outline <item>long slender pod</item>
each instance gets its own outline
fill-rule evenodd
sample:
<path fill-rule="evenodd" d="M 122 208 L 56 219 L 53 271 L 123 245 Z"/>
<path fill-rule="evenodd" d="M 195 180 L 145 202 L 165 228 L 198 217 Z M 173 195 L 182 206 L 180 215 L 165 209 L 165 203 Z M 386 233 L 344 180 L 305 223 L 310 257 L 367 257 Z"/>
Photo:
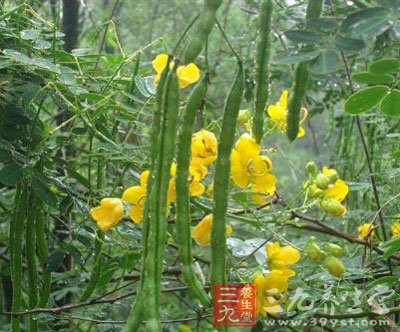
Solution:
<path fill-rule="evenodd" d="M 156 97 L 156 107 L 153 117 L 151 137 L 151 164 L 150 175 L 148 179 L 146 200 L 145 201 L 142 222 L 142 242 L 143 246 L 142 259 L 141 284 L 134 302 L 126 325 L 123 330 L 125 332 L 132 332 L 137 331 L 143 320 L 143 315 L 142 317 L 144 300 L 147 296 L 145 288 L 146 268 L 146 260 L 148 249 L 150 245 L 148 240 L 150 231 L 150 227 L 149 214 L 151 202 L 151 196 L 154 180 L 155 165 L 159 149 L 158 144 L 161 127 L 162 116 L 163 112 L 162 103 L 167 78 L 169 71 L 169 61 L 162 74 L 157 86 Z"/>
<path fill-rule="evenodd" d="M 149 249 L 146 258 L 146 265 L 145 280 L 147 287 L 145 288 L 149 301 L 148 318 L 146 327 L 148 331 L 157 331 L 161 330 L 158 320 L 159 312 L 159 303 L 162 266 L 162 258 L 165 244 L 167 227 L 168 200 L 167 197 L 170 178 L 170 171 L 175 149 L 176 127 L 179 110 L 179 90 L 176 69 L 174 69 L 169 74 L 166 80 L 162 101 L 163 118 L 160 135 L 158 141 L 159 151 L 157 157 L 154 178 L 154 183 L 151 190 L 150 221 L 151 226 L 149 236 Z"/>
<path fill-rule="evenodd" d="M 13 294 L 11 307 L 13 312 L 20 311 L 22 299 L 22 260 L 23 238 L 27 206 L 27 191 L 26 180 L 23 178 L 16 188 L 14 209 L 10 227 L 10 239 L 11 261 L 11 271 Z M 20 316 L 12 316 L 12 332 L 20 332 Z"/>
<path fill-rule="evenodd" d="M 297 138 L 299 131 L 300 114 L 302 103 L 303 98 L 305 94 L 308 77 L 308 63 L 301 63 L 296 67 L 294 85 L 291 97 L 289 101 L 287 117 L 287 127 L 286 131 L 288 139 L 293 142 Z"/>
<path fill-rule="evenodd" d="M 269 95 L 269 66 L 271 51 L 271 39 L 272 17 L 273 7 L 272 0 L 263 0 L 260 7 L 258 26 L 258 36 L 255 66 L 255 90 L 254 111 L 252 129 L 255 140 L 259 143 L 261 142 L 263 135 L 263 130 L 265 109 Z"/>
<path fill-rule="evenodd" d="M 104 241 L 104 234 L 101 230 L 97 230 L 95 241 L 94 252 L 94 259 L 93 263 L 92 272 L 88 283 L 80 298 L 80 302 L 86 301 L 90 297 L 94 290 L 100 277 L 102 264 L 101 263 L 102 249 Z"/>
<path fill-rule="evenodd" d="M 215 23 L 215 18 L 216 12 L 220 6 L 223 0 L 204 0 L 204 4 L 203 9 L 201 15 L 195 23 L 189 34 L 188 41 L 184 49 L 183 54 L 183 62 L 186 64 L 194 61 L 196 57 L 200 54 Z"/>
<path fill-rule="evenodd" d="M 27 215 L 27 219 L 25 241 L 26 239 L 25 253 L 27 265 L 28 275 L 28 308 L 32 309 L 36 307 L 38 303 L 38 275 L 36 255 L 36 231 L 35 233 L 36 226 L 37 212 L 36 210 L 38 206 L 35 201 L 34 195 L 30 194 L 28 204 L 30 213 Z M 38 331 L 38 321 L 34 314 L 29 315 L 29 319 L 28 332 L 34 332 Z"/>
<path fill-rule="evenodd" d="M 176 183 L 176 238 L 178 246 L 179 255 L 183 276 L 192 295 L 198 299 L 204 306 L 209 306 L 210 300 L 195 272 L 193 263 L 192 244 L 192 240 L 190 234 L 190 205 L 189 184 L 188 180 L 189 176 L 190 158 L 190 145 L 192 132 L 192 128 L 194 123 L 197 111 L 202 102 L 206 92 L 207 86 L 207 76 L 205 76 L 197 85 L 193 90 L 188 99 L 184 112 L 177 145 L 177 160 Z"/>
<path fill-rule="evenodd" d="M 45 218 L 42 209 L 42 205 L 38 205 L 36 213 L 36 241 L 38 252 L 39 257 L 42 270 L 42 285 L 40 294 L 39 307 L 44 307 L 46 306 L 51 293 L 51 273 L 47 266 L 48 250 L 48 246 L 46 238 L 45 223 Z"/>
<path fill-rule="evenodd" d="M 104 242 L 104 233 L 99 229 L 96 233 L 95 243 L 94 248 L 94 255 L 92 271 L 89 281 L 85 289 L 81 295 L 80 301 L 86 301 L 91 295 L 95 289 L 96 286 L 101 274 L 102 264 L 101 265 L 102 250 Z M 105 173 L 106 163 L 103 158 L 98 158 L 97 165 L 97 191 L 104 189 L 105 181 Z"/>
<path fill-rule="evenodd" d="M 244 87 L 243 67 L 241 62 L 239 62 L 236 77 L 226 100 L 225 105 L 222 125 L 219 138 L 218 153 L 214 183 L 213 208 L 213 220 L 211 234 L 211 280 L 212 284 L 219 283 L 224 283 L 226 278 L 225 272 L 226 266 L 226 216 L 228 204 L 228 200 L 230 177 L 230 156 L 234 141 L 237 118 L 241 103 Z"/>
<path fill-rule="evenodd" d="M 287 128 L 286 132 L 288 139 L 292 142 L 298 137 L 299 129 L 300 116 L 302 101 L 304 97 L 308 80 L 308 62 L 303 62 L 298 65 L 295 71 L 294 85 L 293 92 L 291 96 L 288 104 L 287 121 Z M 323 0 L 308 0 L 307 10 L 306 14 L 306 18 L 307 22 L 313 19 L 316 19 L 320 17 L 322 10 Z"/>

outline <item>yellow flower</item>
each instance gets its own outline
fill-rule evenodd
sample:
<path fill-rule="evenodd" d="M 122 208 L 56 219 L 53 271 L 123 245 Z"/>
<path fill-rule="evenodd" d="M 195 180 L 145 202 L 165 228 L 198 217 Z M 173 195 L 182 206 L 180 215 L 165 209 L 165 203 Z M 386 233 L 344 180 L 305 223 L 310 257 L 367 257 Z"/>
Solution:
<path fill-rule="evenodd" d="M 179 88 L 183 89 L 199 80 L 200 76 L 200 72 L 198 67 L 194 63 L 190 63 L 190 64 L 177 67 L 177 73 L 179 85 Z M 153 67 L 156 72 L 155 78 L 155 82 L 158 82 L 160 78 L 162 73 L 166 66 L 168 61 L 168 54 L 158 54 L 152 62 Z M 173 65 L 173 63 L 170 64 Z"/>
<path fill-rule="evenodd" d="M 400 236 L 400 221 L 395 221 L 397 222 L 392 223 L 391 228 L 392 237 Z"/>
<path fill-rule="evenodd" d="M 371 240 L 374 236 L 374 232 L 373 227 L 370 223 L 364 223 L 358 227 L 358 234 L 359 232 L 358 238 L 362 240 L 366 240 L 367 239 L 367 235 Z"/>
<path fill-rule="evenodd" d="M 140 177 L 140 185 L 127 188 L 124 192 L 122 198 L 125 201 L 131 204 L 132 206 L 129 212 L 130 218 L 136 223 L 141 223 L 143 214 L 144 204 L 146 196 L 147 190 L 147 183 L 148 177 L 150 173 L 149 171 L 143 171 Z"/>
<path fill-rule="evenodd" d="M 114 226 L 122 219 L 124 212 L 124 207 L 121 199 L 115 198 L 103 198 L 100 203 L 100 206 L 91 209 L 91 216 L 96 222 L 99 228 L 104 231 Z"/>
<path fill-rule="evenodd" d="M 287 269 L 281 270 L 271 270 L 266 276 L 260 273 L 256 275 L 253 279 L 253 283 L 255 283 L 257 288 L 258 304 L 258 312 L 264 316 L 268 313 L 268 314 L 275 315 L 282 312 L 283 310 L 280 304 L 280 298 L 282 294 L 288 290 L 288 279 L 295 275 L 294 271 Z"/>
<path fill-rule="evenodd" d="M 269 265 L 271 269 L 277 269 L 281 270 L 283 269 L 287 269 L 287 267 L 296 263 L 300 260 L 300 255 L 299 251 L 291 246 L 287 246 L 281 247 L 279 242 L 268 242 L 266 246 L 266 250 L 269 261 Z"/>
<path fill-rule="evenodd" d="M 287 124 L 286 121 L 287 111 L 287 107 L 288 91 L 284 90 L 281 95 L 279 100 L 276 104 L 268 105 L 267 112 L 271 119 L 274 125 L 280 129 L 284 133 L 286 132 L 286 128 Z M 305 108 L 301 108 L 302 116 L 300 120 L 300 124 L 304 122 L 307 117 L 307 111 Z M 305 130 L 300 125 L 299 129 L 298 138 L 299 138 L 305 135 Z"/>
<path fill-rule="evenodd" d="M 206 246 L 210 244 L 211 240 L 211 230 L 213 219 L 213 218 L 212 214 L 209 214 L 202 219 L 193 229 L 191 233 L 191 237 L 195 240 L 198 245 L 202 246 Z M 233 230 L 231 226 L 232 225 L 227 224 L 226 227 L 226 235 L 229 236 L 232 234 Z"/>
<path fill-rule="evenodd" d="M 273 166 L 271 160 L 266 156 L 260 156 L 260 147 L 252 137 L 248 133 L 244 133 L 238 140 L 231 154 L 231 176 L 233 181 L 238 187 L 243 188 L 251 184 L 251 189 L 255 192 L 266 195 L 273 195 L 276 188 L 276 178 L 270 172 Z M 262 195 L 253 195 L 253 200 L 257 203 L 264 202 L 265 200 Z"/>
<path fill-rule="evenodd" d="M 324 191 L 324 196 L 327 197 L 332 197 L 339 202 L 343 201 L 346 197 L 349 191 L 349 188 L 345 181 L 341 180 L 342 179 L 338 179 L 326 189 Z M 324 166 L 322 171 L 323 175 L 328 176 L 332 175 L 337 174 L 336 170 L 327 168 L 328 167 Z"/>
<path fill-rule="evenodd" d="M 192 135 L 191 146 L 191 150 L 192 158 L 197 162 L 204 165 L 208 165 L 212 163 L 216 160 L 217 156 L 217 149 L 218 143 L 216 137 L 212 132 L 202 129 Z"/>

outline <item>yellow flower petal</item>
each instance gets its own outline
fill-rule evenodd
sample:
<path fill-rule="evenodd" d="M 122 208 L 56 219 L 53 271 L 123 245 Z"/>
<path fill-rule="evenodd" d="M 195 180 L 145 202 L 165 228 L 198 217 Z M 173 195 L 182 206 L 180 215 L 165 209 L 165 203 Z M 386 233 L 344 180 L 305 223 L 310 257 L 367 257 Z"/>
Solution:
<path fill-rule="evenodd" d="M 124 212 L 124 207 L 121 199 L 115 198 L 103 198 L 100 203 L 100 206 L 91 209 L 91 216 L 96 222 L 99 228 L 104 231 L 114 226 L 122 219 Z"/>
<path fill-rule="evenodd" d="M 217 147 L 218 143 L 214 133 L 208 131 L 203 129 L 197 132 L 192 135 L 191 146 L 191 152 L 192 156 L 195 161 L 203 164 L 204 165 L 208 165 L 215 161 L 217 156 Z"/>
<path fill-rule="evenodd" d="M 201 162 L 198 158 L 192 158 L 189 169 L 189 172 L 191 176 L 194 181 L 200 181 L 207 175 L 208 171 L 206 167 Z"/>
<path fill-rule="evenodd" d="M 276 187 L 276 179 L 274 175 L 270 174 L 265 174 L 265 175 L 254 178 L 252 186 L 252 190 L 258 193 L 260 193 L 272 195 L 275 193 Z"/>
<path fill-rule="evenodd" d="M 154 60 L 152 61 L 152 65 L 154 69 L 159 75 L 162 73 L 166 66 L 168 61 L 168 55 L 166 54 L 158 54 Z"/>
<path fill-rule="evenodd" d="M 139 204 L 139 202 L 145 198 L 146 194 L 146 189 L 141 186 L 134 186 L 127 188 L 123 193 L 122 198 L 124 201 L 134 205 Z"/>
<path fill-rule="evenodd" d="M 393 237 L 399 236 L 400 234 L 400 221 L 398 221 L 391 224 L 391 232 Z"/>
<path fill-rule="evenodd" d="M 280 97 L 279 101 L 279 105 L 282 109 L 286 110 L 287 108 L 288 92 L 288 90 L 283 90 L 283 91 Z"/>
<path fill-rule="evenodd" d="M 211 240 L 211 231 L 212 219 L 212 215 L 208 215 L 202 219 L 193 229 L 191 233 L 191 237 L 195 240 L 198 245 L 202 246 L 206 246 L 210 244 Z"/>
<path fill-rule="evenodd" d="M 200 76 L 200 72 L 198 67 L 193 63 L 191 63 L 183 66 L 179 66 L 177 70 L 177 74 L 179 82 L 179 88 L 183 89 L 199 80 Z"/>
<path fill-rule="evenodd" d="M 241 135 L 241 136 L 236 143 L 235 148 L 235 150 L 239 153 L 242 164 L 247 166 L 251 161 L 257 158 L 259 158 L 260 150 L 260 145 L 256 143 L 256 141 L 247 133 Z"/>
<path fill-rule="evenodd" d="M 191 237 L 195 240 L 198 245 L 202 246 L 206 246 L 210 244 L 211 240 L 211 230 L 213 219 L 213 218 L 212 214 L 209 214 L 202 219 L 193 229 L 191 233 Z M 226 227 L 226 235 L 229 236 L 232 234 L 233 230 L 231 226 L 232 225 L 227 224 Z"/>
<path fill-rule="evenodd" d="M 241 188 L 245 188 L 247 185 L 249 181 L 249 174 L 246 167 L 243 166 L 239 153 L 235 150 L 232 150 L 231 157 L 230 156 L 231 164 L 231 175 L 232 179 L 237 186 Z"/>
<path fill-rule="evenodd" d="M 147 183 L 150 172 L 148 170 L 143 172 L 142 172 L 140 176 L 140 185 L 144 188 L 148 187 L 147 186 Z"/>
<path fill-rule="evenodd" d="M 330 185 L 328 189 L 324 190 L 324 195 L 327 197 L 331 197 L 338 201 L 339 202 L 343 201 L 346 197 L 349 191 L 349 188 L 347 184 L 343 180 L 339 179 L 332 185 Z"/>
<path fill-rule="evenodd" d="M 140 204 L 132 207 L 129 212 L 130 217 L 134 222 L 134 223 L 138 224 L 142 222 L 143 214 L 143 206 L 144 205 Z"/>
<path fill-rule="evenodd" d="M 267 255 L 269 259 L 270 268 L 275 269 L 286 269 L 290 265 L 297 263 L 300 259 L 300 255 L 299 251 L 291 246 L 287 246 L 281 247 L 279 242 L 272 243 L 268 242 L 266 246 Z"/>
<path fill-rule="evenodd" d="M 201 183 L 197 181 L 191 181 L 189 185 L 189 190 L 190 196 L 196 197 L 202 195 L 205 191 L 205 186 Z"/>

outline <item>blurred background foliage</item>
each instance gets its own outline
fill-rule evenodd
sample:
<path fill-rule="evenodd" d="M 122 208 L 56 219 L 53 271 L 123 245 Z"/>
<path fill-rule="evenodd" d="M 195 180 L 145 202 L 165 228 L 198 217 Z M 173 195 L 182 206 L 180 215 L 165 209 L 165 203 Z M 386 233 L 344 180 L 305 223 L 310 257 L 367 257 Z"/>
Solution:
<path fill-rule="evenodd" d="M 151 60 L 159 53 L 170 51 L 187 24 L 201 9 L 202 1 L 184 0 L 88 0 L 10 1 L 2 0 L 0 20 L 0 268 L 2 287 L 0 299 L 2 311 L 10 311 L 10 259 L 8 231 L 14 205 L 15 188 L 23 180 L 29 183 L 30 205 L 27 214 L 39 213 L 44 217 L 47 251 L 38 255 L 39 280 L 47 270 L 51 275 L 51 294 L 45 306 L 54 307 L 77 303 L 92 271 L 96 227 L 88 211 L 104 196 L 120 196 L 124 188 L 138 183 L 138 175 L 149 166 L 149 134 L 154 102 L 154 86 Z M 282 90 L 292 86 L 294 64 L 309 59 L 312 75 L 307 87 L 306 107 L 310 113 L 305 123 L 306 136 L 289 145 L 285 136 L 277 131 L 266 136 L 263 148 L 272 159 L 280 193 L 291 206 L 302 206 L 301 187 L 306 178 L 304 167 L 309 160 L 335 168 L 349 184 L 351 191 L 346 203 L 349 213 L 343 217 L 335 219 L 323 216 L 331 226 L 357 236 L 357 226 L 368 221 L 376 211 L 364 155 L 355 129 L 354 118 L 343 112 L 344 101 L 351 94 L 340 51 L 345 54 L 351 73 L 365 71 L 369 63 L 379 58 L 399 58 L 400 2 L 396 0 L 325 1 L 322 19 L 305 25 L 305 0 L 275 1 L 270 104 L 277 102 Z M 122 296 L 135 290 L 141 269 L 141 228 L 126 220 L 107 234 L 101 260 L 101 273 L 91 300 L 106 299 L 104 303 L 35 315 L 41 331 L 118 331 L 129 312 L 133 296 Z M 280 225 L 289 218 L 288 214 L 262 210 L 248 215 L 256 221 L 256 227 L 233 220 L 235 232 L 230 240 L 231 280 L 240 280 L 266 262 L 263 250 L 252 253 L 259 243 L 277 232 L 301 248 L 308 238 L 308 232 Z M 363 116 L 366 137 L 372 158 L 381 201 L 385 202 L 398 193 L 400 170 L 399 120 L 385 117 L 376 112 L 370 112 Z M 244 60 L 246 79 L 244 110 L 252 106 L 254 53 L 258 0 L 225 0 L 218 14 L 218 19 Z M 387 271 L 381 260 L 374 264 L 375 253 L 368 253 L 367 265 L 361 263 L 363 247 L 351 244 L 345 246 L 345 262 L 352 277 L 339 286 L 323 269 L 306 261 L 300 263 L 294 284 L 310 291 L 317 301 L 321 300 L 321 284 L 332 284 L 341 292 L 354 292 L 354 285 L 349 280 L 355 279 L 365 287 L 378 273 Z M 235 61 L 218 30 L 214 29 L 209 40 L 208 59 L 212 72 L 211 85 L 203 114 L 197 118 L 196 129 L 203 127 L 218 133 L 224 99 L 234 76 Z M 194 329 L 209 330 L 209 308 L 204 314 L 185 291 L 163 293 L 163 317 L 166 331 L 176 331 L 182 318 L 200 316 L 188 323 Z M 163 288 L 183 287 L 171 225 Z M 209 248 L 195 248 L 199 268 L 208 275 Z M 242 192 L 233 191 L 232 208 L 247 208 L 248 201 Z M 385 221 L 389 223 L 400 218 L 395 204 L 385 209 Z M 105 186 L 99 186 L 98 167 L 106 164 Z M 0 331 L 9 331 L 8 316 L 0 316 Z M 194 220 L 204 214 L 201 210 L 193 209 Z M 204 70 L 205 60 L 202 55 L 196 63 Z M 318 216 L 318 211 L 304 209 L 299 210 Z M 117 322 L 99 324 L 96 320 L 112 320 Z M 332 238 L 321 234 L 319 239 L 323 241 Z M 200 201 L 210 205 L 210 199 L 204 198 Z M 247 131 L 243 125 L 238 133 Z"/>

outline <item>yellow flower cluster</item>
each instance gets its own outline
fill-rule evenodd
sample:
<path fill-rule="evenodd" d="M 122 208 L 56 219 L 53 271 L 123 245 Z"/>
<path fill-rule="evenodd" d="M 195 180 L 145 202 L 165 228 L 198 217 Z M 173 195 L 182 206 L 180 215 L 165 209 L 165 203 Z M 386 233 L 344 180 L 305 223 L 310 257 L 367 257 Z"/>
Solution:
<path fill-rule="evenodd" d="M 276 178 L 271 173 L 273 166 L 272 161 L 266 156 L 260 155 L 261 149 L 259 144 L 247 133 L 244 133 L 238 140 L 231 154 L 231 176 L 234 183 L 241 188 L 246 188 L 249 184 L 252 191 L 257 192 L 251 197 L 256 204 L 261 204 L 266 201 L 264 195 L 273 195 L 276 189 Z"/>
<path fill-rule="evenodd" d="M 99 206 L 91 209 L 92 218 L 96 221 L 99 229 L 106 230 L 114 226 L 123 218 L 124 212 L 123 201 L 131 205 L 129 212 L 130 217 L 134 223 L 142 223 L 145 199 L 147 194 L 147 183 L 150 172 L 147 170 L 141 173 L 139 184 L 128 188 L 123 192 L 122 199 L 116 198 L 104 198 L 101 202 Z M 192 156 L 189 171 L 190 176 L 189 183 L 189 191 L 191 196 L 199 196 L 203 194 L 205 190 L 205 186 L 201 182 L 208 172 L 206 165 L 208 165 L 215 161 L 217 153 L 217 139 L 213 133 L 205 130 L 201 130 L 193 134 L 191 145 Z M 175 185 L 176 164 L 174 162 L 171 167 L 167 201 L 167 208 L 171 203 L 175 201 L 176 196 Z"/>
<path fill-rule="evenodd" d="M 183 89 L 194 83 L 199 80 L 200 76 L 200 71 L 198 67 L 194 63 L 190 63 L 190 64 L 177 67 L 177 72 L 179 88 Z M 167 65 L 168 59 L 168 54 L 158 54 L 152 62 L 153 67 L 156 72 L 154 79 L 156 83 L 158 82 L 161 77 L 163 71 Z M 174 65 L 171 61 L 171 67 Z"/>
<path fill-rule="evenodd" d="M 270 271 L 266 274 L 259 273 L 254 276 L 253 281 L 257 285 L 258 306 L 258 310 L 261 315 L 265 316 L 267 313 L 273 315 L 280 314 L 283 310 L 281 304 L 284 300 L 284 294 L 288 289 L 288 284 L 289 278 L 294 276 L 295 272 L 288 267 L 297 263 L 300 259 L 300 255 L 299 251 L 291 246 L 282 246 L 277 242 L 267 242 L 266 249 Z"/>
<path fill-rule="evenodd" d="M 307 165 L 307 171 L 309 178 L 305 185 L 308 190 L 308 198 L 317 199 L 320 207 L 323 211 L 337 217 L 344 215 L 347 211 L 345 206 L 340 203 L 346 198 L 349 191 L 349 188 L 346 182 L 340 179 L 336 170 L 328 168 L 325 165 L 320 173 L 315 164 L 312 162 Z"/>
<path fill-rule="evenodd" d="M 271 127 L 280 129 L 282 133 L 286 133 L 287 122 L 286 124 L 287 115 L 287 111 L 288 91 L 284 90 L 281 95 L 279 101 L 275 104 L 268 106 L 267 111 L 270 118 Z M 307 117 L 307 111 L 305 108 L 301 108 L 302 116 L 301 114 L 300 124 L 304 122 Z M 298 138 L 305 136 L 305 130 L 300 125 L 299 129 Z"/>

